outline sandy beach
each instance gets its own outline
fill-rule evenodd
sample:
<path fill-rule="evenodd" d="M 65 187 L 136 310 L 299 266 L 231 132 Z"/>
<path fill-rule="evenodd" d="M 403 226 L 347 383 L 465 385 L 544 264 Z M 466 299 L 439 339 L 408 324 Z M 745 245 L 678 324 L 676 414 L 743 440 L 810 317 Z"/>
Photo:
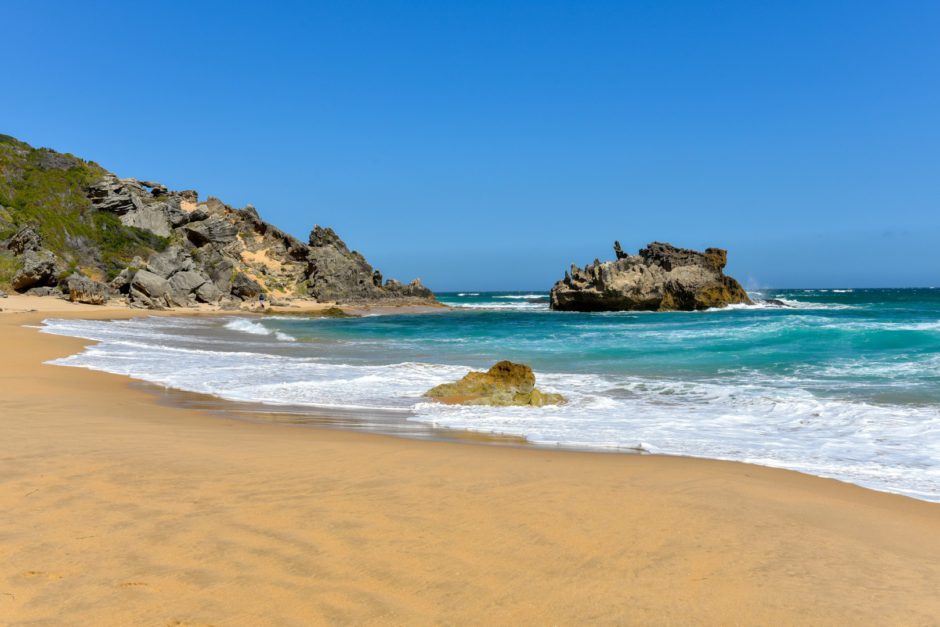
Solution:
<path fill-rule="evenodd" d="M 582 453 L 402 439 L 375 435 L 242 421 L 156 402 L 157 396 L 119 376 L 42 364 L 47 360 L 78 352 L 86 341 L 40 334 L 34 327 L 50 316 L 118 317 L 151 314 L 11 296 L 0 304 L 0 625 L 588 624 L 706 624 L 931 625 L 940 618 L 940 506 L 793 472 L 736 463 L 673 457 Z"/>

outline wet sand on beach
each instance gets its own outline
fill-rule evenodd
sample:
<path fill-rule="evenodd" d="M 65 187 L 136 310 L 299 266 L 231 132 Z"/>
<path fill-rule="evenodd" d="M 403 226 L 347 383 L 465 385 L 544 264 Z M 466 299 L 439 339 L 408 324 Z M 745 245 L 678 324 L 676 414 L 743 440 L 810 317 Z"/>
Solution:
<path fill-rule="evenodd" d="M 282 423 L 231 419 L 220 409 L 157 402 L 154 393 L 124 377 L 42 363 L 80 350 L 88 341 L 42 334 L 30 327 L 51 316 L 125 317 L 135 312 L 39 299 L 45 311 L 9 313 L 39 306 L 12 297 L 0 301 L 0 622 L 0 624 L 189 625 L 423 624 L 936 624 L 940 615 L 940 505 L 793 472 L 738 463 L 663 456 L 599 454 L 468 443 L 419 440 Z"/>

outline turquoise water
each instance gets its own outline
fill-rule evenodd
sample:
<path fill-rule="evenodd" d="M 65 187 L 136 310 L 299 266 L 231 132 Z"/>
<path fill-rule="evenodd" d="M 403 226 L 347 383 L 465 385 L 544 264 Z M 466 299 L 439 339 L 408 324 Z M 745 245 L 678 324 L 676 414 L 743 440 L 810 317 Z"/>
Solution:
<path fill-rule="evenodd" d="M 705 312 L 580 314 L 548 311 L 547 293 L 454 293 L 439 296 L 455 309 L 441 313 L 337 319 L 276 318 L 156 319 L 119 323 L 51 321 L 49 330 L 103 341 L 81 355 L 58 362 L 129 374 L 154 382 L 235 399 L 325 408 L 366 409 L 398 413 L 405 419 L 441 426 L 525 436 L 535 443 L 608 450 L 631 449 L 739 460 L 795 469 L 932 500 L 940 500 L 940 290 L 768 290 L 751 294 L 756 299 L 779 299 L 790 307 L 760 305 Z M 523 362 L 535 368 L 540 388 L 564 394 L 570 401 L 562 407 L 503 409 L 443 406 L 425 401 L 420 394 L 437 384 L 489 366 L 500 358 Z"/>

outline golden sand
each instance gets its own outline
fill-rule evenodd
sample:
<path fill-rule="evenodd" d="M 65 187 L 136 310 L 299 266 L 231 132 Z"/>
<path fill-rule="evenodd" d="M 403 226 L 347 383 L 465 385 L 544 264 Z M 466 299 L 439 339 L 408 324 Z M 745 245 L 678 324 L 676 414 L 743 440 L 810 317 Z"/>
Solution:
<path fill-rule="evenodd" d="M 50 315 L 117 317 L 132 313 L 45 299 L 33 304 L 0 298 L 3 310 L 45 307 L 46 311 L 0 314 L 0 625 L 86 625 L 545 624 L 762 625 L 937 624 L 940 616 L 940 506 L 797 473 L 742 464 L 672 457 L 580 453 L 413 440 L 274 424 L 258 424 L 165 405 L 123 377 L 41 364 L 46 360 L 79 351 L 84 341 L 41 334 L 31 327 Z"/>

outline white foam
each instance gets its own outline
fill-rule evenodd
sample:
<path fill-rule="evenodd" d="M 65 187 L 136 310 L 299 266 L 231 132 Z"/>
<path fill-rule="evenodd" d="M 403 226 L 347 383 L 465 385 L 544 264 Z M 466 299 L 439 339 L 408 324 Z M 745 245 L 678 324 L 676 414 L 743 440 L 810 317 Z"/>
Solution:
<path fill-rule="evenodd" d="M 753 301 L 751 304 L 743 303 L 736 303 L 721 307 L 710 308 L 704 311 L 713 312 L 718 311 L 741 310 L 779 309 L 786 308 L 809 310 L 835 310 L 858 309 L 858 305 L 851 305 L 839 303 L 827 303 L 800 301 L 795 299 L 789 299 L 781 297 L 773 297 L 770 299 L 766 299 L 758 293 L 753 293 L 749 294 Z M 782 307 L 778 303 L 766 302 L 769 300 L 776 300 L 783 304 L 787 307 Z M 804 292 L 827 291 L 825 290 L 804 290 Z"/>
<path fill-rule="evenodd" d="M 642 448 L 655 452 L 745 461 L 798 470 L 940 502 L 940 409 L 935 405 L 892 405 L 846 400 L 857 395 L 843 394 L 841 399 L 818 397 L 805 388 L 814 382 L 829 390 L 856 385 L 842 376 L 847 371 L 874 375 L 903 382 L 916 372 L 935 371 L 940 365 L 936 354 L 917 361 L 884 359 L 877 362 L 849 358 L 824 369 L 811 365 L 784 377 L 743 370 L 713 379 L 683 380 L 620 375 L 537 373 L 540 388 L 566 395 L 566 405 L 541 408 L 498 408 L 451 406 L 428 402 L 421 395 L 432 386 L 459 378 L 468 372 L 467 366 L 404 362 L 387 364 L 331 363 L 302 350 L 306 344 L 286 345 L 277 350 L 291 354 L 254 353 L 252 341 L 224 342 L 197 332 L 218 322 L 206 321 L 177 323 L 166 318 L 127 322 L 48 320 L 43 331 L 99 340 L 81 353 L 51 363 L 125 374 L 157 384 L 242 401 L 338 408 L 396 410 L 418 421 L 448 427 L 523 436 L 536 443 L 612 450 Z M 783 320 L 733 330 L 727 328 L 674 330 L 661 339 L 681 344 L 697 333 L 773 333 L 795 322 Z M 238 318 L 226 321 L 224 326 L 275 346 L 273 332 L 251 320 Z M 630 333 L 656 335 L 655 324 L 636 324 Z"/>
<path fill-rule="evenodd" d="M 494 310 L 520 310 L 543 311 L 549 311 L 549 306 L 548 302 L 541 303 L 519 302 L 501 303 L 503 302 L 492 302 L 488 303 L 454 303 L 450 305 L 456 308 Z"/>
<path fill-rule="evenodd" d="M 229 329 L 245 333 L 256 335 L 268 335 L 272 332 L 260 324 L 243 318 L 238 318 L 227 322 L 224 326 Z"/>
<path fill-rule="evenodd" d="M 280 331 L 274 331 L 257 322 L 242 318 L 237 318 L 225 323 L 225 328 L 236 331 L 253 335 L 273 335 L 277 340 L 292 342 L 297 340 L 288 334 Z"/>

